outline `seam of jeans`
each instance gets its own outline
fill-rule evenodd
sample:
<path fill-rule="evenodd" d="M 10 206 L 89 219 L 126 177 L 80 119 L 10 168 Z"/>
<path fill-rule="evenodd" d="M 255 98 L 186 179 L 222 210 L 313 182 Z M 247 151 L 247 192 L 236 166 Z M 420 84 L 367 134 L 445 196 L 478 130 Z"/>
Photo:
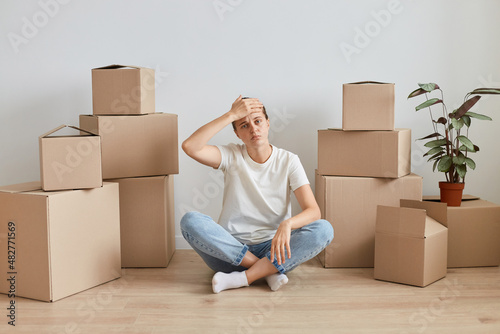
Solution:
<path fill-rule="evenodd" d="M 241 263 L 244 257 L 248 250 L 248 246 L 245 244 L 243 244 L 243 248 L 240 253 L 237 257 L 232 263 L 232 265 L 239 266 Z"/>
<path fill-rule="evenodd" d="M 273 262 L 271 262 L 281 274 L 285 274 L 286 272 L 286 271 L 282 265 L 279 265 L 276 259 L 276 257 Z M 271 261 L 270 256 L 270 252 L 267 252 L 265 256 Z"/>
<path fill-rule="evenodd" d="M 319 247 L 315 249 L 315 250 L 304 256 L 299 259 L 295 259 L 292 264 L 289 268 L 285 268 L 287 267 L 286 262 L 282 267 L 285 272 L 287 272 L 292 270 L 302 263 L 311 259 L 328 246 L 329 242 L 323 247 Z"/>
<path fill-rule="evenodd" d="M 218 252 L 204 244 L 200 242 L 195 238 L 191 236 L 188 232 L 184 231 L 181 231 L 185 238 L 188 242 L 190 241 L 194 244 L 198 246 L 197 248 L 201 251 L 205 250 L 209 252 L 203 252 L 208 254 L 209 255 L 214 256 L 225 262 L 231 262 L 231 259 L 227 258 L 227 256 L 225 256 L 225 254 Z M 224 260 L 220 259 L 224 257 Z"/>

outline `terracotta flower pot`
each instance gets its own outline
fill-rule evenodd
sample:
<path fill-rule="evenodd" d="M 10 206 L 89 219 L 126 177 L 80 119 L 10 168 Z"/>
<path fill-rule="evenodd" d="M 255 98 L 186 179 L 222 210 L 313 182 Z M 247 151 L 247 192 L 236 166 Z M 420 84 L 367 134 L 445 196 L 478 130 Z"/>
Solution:
<path fill-rule="evenodd" d="M 465 184 L 463 183 L 459 183 L 439 182 L 440 194 L 440 201 L 447 203 L 448 206 L 460 206 L 461 204 L 463 191 Z"/>

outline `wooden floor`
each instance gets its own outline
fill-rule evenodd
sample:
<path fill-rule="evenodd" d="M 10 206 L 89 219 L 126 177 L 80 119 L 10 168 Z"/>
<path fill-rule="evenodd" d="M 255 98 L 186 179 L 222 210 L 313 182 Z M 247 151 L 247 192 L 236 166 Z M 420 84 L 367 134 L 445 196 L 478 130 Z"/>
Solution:
<path fill-rule="evenodd" d="M 154 269 L 124 269 L 122 278 L 52 303 L 48 303 L 17 297 L 16 327 L 7 326 L 7 308 L 9 300 L 6 295 L 0 295 L 1 315 L 0 333 L 137 333 L 372 333 L 475 333 L 500 333 L 500 267 L 449 269 L 447 277 L 425 288 L 414 287 L 373 280 L 373 269 L 323 269 L 315 258 L 289 273 L 289 283 L 277 292 L 271 292 L 265 282 L 257 282 L 250 287 L 213 294 L 211 290 L 212 273 L 192 250 L 177 250 L 168 268 Z"/>

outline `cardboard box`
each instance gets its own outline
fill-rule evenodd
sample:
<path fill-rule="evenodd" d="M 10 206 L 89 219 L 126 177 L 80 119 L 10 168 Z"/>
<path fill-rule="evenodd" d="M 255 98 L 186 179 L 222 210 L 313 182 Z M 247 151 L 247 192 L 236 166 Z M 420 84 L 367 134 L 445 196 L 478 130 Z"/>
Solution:
<path fill-rule="evenodd" d="M 448 217 L 447 223 L 448 231 L 448 267 L 467 267 L 500 266 L 500 206 L 475 196 L 464 195 L 460 207 L 447 207 Z M 436 198 L 425 195 L 424 200 L 432 200 Z M 439 201 L 439 195 L 436 200 Z"/>
<path fill-rule="evenodd" d="M 101 142 L 100 137 L 90 132 L 71 126 L 66 125 L 62 125 L 39 137 L 40 167 L 41 185 L 43 190 L 48 191 L 57 190 L 84 189 L 102 187 L 101 152 Z M 80 135 L 70 136 L 55 136 L 52 134 L 66 127 L 72 128 L 84 132 Z"/>
<path fill-rule="evenodd" d="M 104 179 L 178 174 L 179 170 L 178 163 L 178 141 L 177 114 L 156 113 L 147 115 L 127 116 L 102 116 L 80 115 L 80 128 L 96 133 L 101 136 L 102 154 L 102 173 Z"/>
<path fill-rule="evenodd" d="M 155 112 L 155 73 L 153 69 L 135 66 L 115 65 L 111 65 L 92 69 L 92 81 L 93 115 L 119 115 L 146 114 Z"/>
<path fill-rule="evenodd" d="M 0 262 L 0 271 L 4 274 L 14 271 L 16 296 L 52 302 L 117 278 L 121 276 L 119 226 L 119 192 L 117 183 L 104 183 L 103 187 L 87 190 L 76 190 L 52 192 L 42 192 L 39 181 L 17 185 L 0 187 L 0 244 L 4 246 L 0 248 L 0 257 L 5 260 Z M 3 278 L 0 282 L 0 292 L 7 294 L 11 285 Z M 13 246 L 9 250 L 15 252 L 15 263 L 8 263 L 8 246 Z M 8 233 L 14 233 L 13 245 L 8 243 Z"/>
<path fill-rule="evenodd" d="M 319 254 L 319 258 L 324 267 L 374 267 L 374 260 L 376 211 L 378 205 L 399 206 L 400 199 L 411 199 L 420 200 L 422 192 L 422 177 L 412 174 L 398 179 L 355 177 L 322 176 L 316 170 L 316 198 L 321 210 L 322 218 L 328 220 L 333 226 L 335 233 L 332 243 L 323 251 Z"/>
<path fill-rule="evenodd" d="M 122 267 L 166 267 L 175 251 L 175 219 L 173 174 L 166 176 L 117 179 L 107 181 L 119 183 L 120 194 L 121 250 Z"/>
<path fill-rule="evenodd" d="M 384 83 L 369 81 L 350 83 L 343 85 L 343 106 L 342 129 L 345 130 L 394 130 L 394 112 L 395 96 L 393 83 Z"/>
<path fill-rule="evenodd" d="M 447 266 L 447 249 L 448 231 L 445 226 L 447 217 L 447 204 L 405 200 L 401 200 L 401 207 L 378 206 L 376 224 L 374 278 L 382 280 L 424 287 L 446 276 Z"/>
<path fill-rule="evenodd" d="M 348 176 L 358 176 L 392 178 L 398 178 L 409 174 L 411 170 L 411 129 L 397 129 L 393 131 L 345 131 L 338 129 L 318 130 L 318 170 L 321 175 Z"/>

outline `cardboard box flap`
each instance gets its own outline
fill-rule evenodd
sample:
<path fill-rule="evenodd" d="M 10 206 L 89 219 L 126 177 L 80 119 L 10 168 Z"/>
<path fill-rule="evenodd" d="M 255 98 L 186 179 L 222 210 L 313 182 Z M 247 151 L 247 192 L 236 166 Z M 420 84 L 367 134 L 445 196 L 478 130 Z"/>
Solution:
<path fill-rule="evenodd" d="M 68 125 L 61 125 L 56 128 L 38 137 L 41 138 L 47 137 L 50 135 L 66 127 L 71 128 L 72 128 L 81 132 L 84 132 L 90 135 L 94 136 L 98 136 L 98 135 L 91 132 L 74 126 Z"/>
<path fill-rule="evenodd" d="M 347 83 L 350 84 L 354 85 L 361 84 L 395 84 L 393 83 L 389 83 L 374 81 L 359 81 L 361 82 L 357 82 Z"/>
<path fill-rule="evenodd" d="M 426 196 L 423 196 L 423 199 L 421 200 L 425 201 L 440 202 L 440 196 L 438 195 L 430 195 Z M 462 201 L 480 200 L 480 197 L 466 194 L 465 193 L 462 197 Z"/>
<path fill-rule="evenodd" d="M 101 67 L 95 68 L 92 70 L 109 69 L 113 69 L 128 68 L 137 69 L 146 68 L 144 67 L 129 65 L 112 64 L 112 65 L 105 66 Z"/>
<path fill-rule="evenodd" d="M 377 210 L 376 233 L 387 233 L 400 235 L 408 237 L 419 238 L 424 238 L 426 235 L 426 214 L 425 210 L 386 206 L 378 205 Z"/>
<path fill-rule="evenodd" d="M 432 218 L 428 216 L 426 217 L 425 228 L 425 237 L 428 237 L 438 233 L 441 232 L 447 228 L 440 223 Z"/>
<path fill-rule="evenodd" d="M 447 203 L 441 203 L 427 202 L 414 200 L 400 199 L 400 206 L 402 207 L 420 209 L 424 209 L 427 213 L 427 215 L 443 225 L 447 226 Z"/>
<path fill-rule="evenodd" d="M 376 233 L 382 233 L 393 234 L 413 238 L 418 238 L 422 239 L 440 232 L 446 229 L 442 224 L 431 217 L 429 217 L 424 209 L 418 208 L 397 207 L 383 206 L 379 205 L 377 208 L 377 212 Z"/>
<path fill-rule="evenodd" d="M 0 187 L 0 192 L 14 193 L 29 192 L 34 191 L 41 190 L 41 182 L 39 181 L 31 181 L 33 182 L 28 182 L 19 184 L 9 185 Z"/>

